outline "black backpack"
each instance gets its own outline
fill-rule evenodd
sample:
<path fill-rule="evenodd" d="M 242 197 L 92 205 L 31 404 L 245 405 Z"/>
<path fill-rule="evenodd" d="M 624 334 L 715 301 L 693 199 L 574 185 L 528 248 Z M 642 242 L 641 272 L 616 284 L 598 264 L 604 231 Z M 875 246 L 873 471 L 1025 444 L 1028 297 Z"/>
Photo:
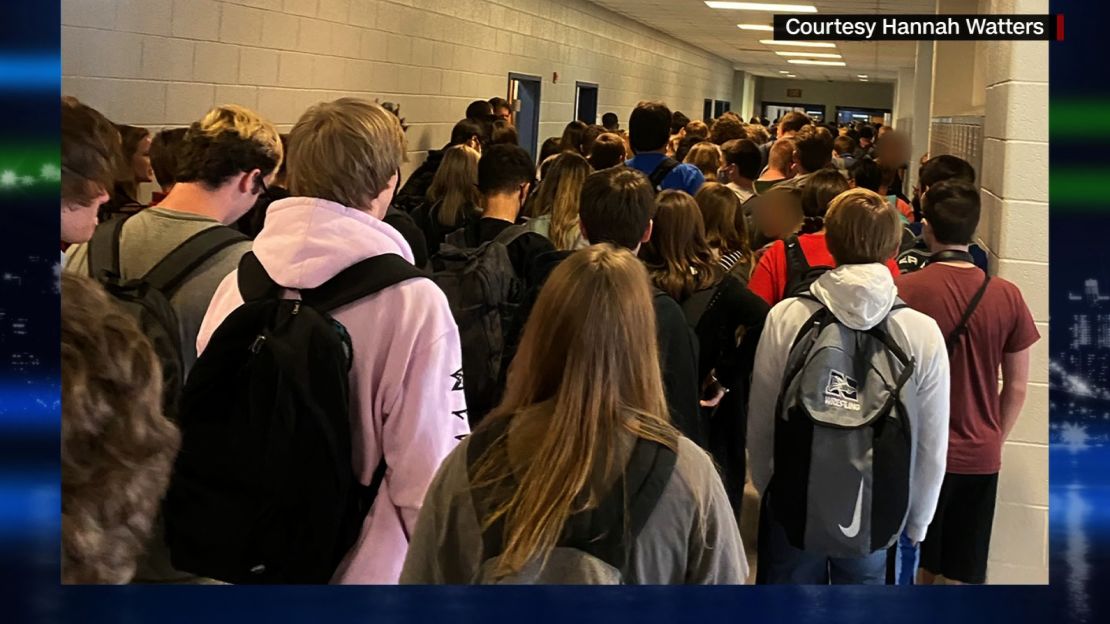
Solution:
<path fill-rule="evenodd" d="M 445 294 L 459 330 L 462 351 L 464 388 L 469 422 L 472 428 L 476 427 L 482 417 L 496 406 L 500 398 L 508 365 L 509 341 L 516 335 L 527 286 L 514 269 L 507 247 L 519 237 L 529 232 L 525 225 L 512 225 L 505 229 L 495 238 L 475 248 L 466 248 L 465 228 L 449 235 L 432 262 L 435 271 L 433 278 Z"/>
<path fill-rule="evenodd" d="M 184 361 L 182 355 L 181 332 L 176 314 L 169 301 L 187 278 L 207 260 L 220 251 L 232 245 L 249 240 L 246 236 L 228 227 L 222 226 L 209 228 L 195 234 L 169 253 L 142 277 L 135 279 L 124 278 L 120 266 L 120 239 L 125 219 L 115 218 L 98 226 L 88 246 L 88 274 L 101 284 L 117 303 L 133 317 L 142 331 L 150 341 L 161 364 L 163 376 L 163 412 L 169 419 L 176 419 L 184 380 Z"/>
<path fill-rule="evenodd" d="M 474 583 L 551 584 L 630 584 L 639 581 L 632 574 L 631 557 L 636 541 L 661 498 L 675 468 L 677 456 L 673 449 L 656 442 L 637 438 L 623 476 L 615 481 L 612 488 L 595 507 L 571 515 L 553 551 L 542 568 L 539 561 L 532 562 L 517 574 L 497 580 L 492 574 L 498 557 L 504 549 L 504 516 L 482 531 L 482 562 Z M 471 484 L 471 495 L 479 518 L 484 518 L 515 491 L 517 484 L 510 470 L 505 479 L 492 484 L 477 484 L 476 470 L 479 459 L 488 452 L 503 455 L 503 461 L 507 461 L 507 432 L 511 419 L 505 418 L 473 433 L 469 439 L 467 451 L 467 469 Z"/>
<path fill-rule="evenodd" d="M 787 280 L 784 288 L 783 299 L 799 296 L 808 292 L 812 284 L 822 275 L 833 268 L 828 266 L 811 267 L 800 245 L 798 235 L 792 235 L 784 240 L 784 246 L 786 261 L 786 270 Z"/>
<path fill-rule="evenodd" d="M 662 184 L 664 180 L 680 163 L 676 160 L 670 157 L 665 157 L 649 175 L 649 179 L 653 189 L 657 192 L 663 191 Z"/>
<path fill-rule="evenodd" d="M 166 536 L 174 568 L 231 583 L 327 583 L 360 534 L 362 523 L 385 475 L 384 457 L 367 488 L 360 483 L 353 469 L 348 375 L 354 358 L 349 333 L 328 313 L 402 281 L 426 276 L 399 256 L 387 253 L 355 264 L 317 288 L 300 291 L 301 300 L 281 299 L 282 288 L 273 282 L 252 252 L 239 263 L 238 284 L 245 303 L 223 320 L 191 372 L 184 392 L 180 422 L 182 442 L 165 502 Z"/>

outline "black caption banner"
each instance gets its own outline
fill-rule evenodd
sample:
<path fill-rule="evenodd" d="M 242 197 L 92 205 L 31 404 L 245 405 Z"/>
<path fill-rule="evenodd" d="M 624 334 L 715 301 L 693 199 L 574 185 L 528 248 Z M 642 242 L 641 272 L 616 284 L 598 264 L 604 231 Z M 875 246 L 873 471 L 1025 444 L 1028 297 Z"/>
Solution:
<path fill-rule="evenodd" d="M 887 15 L 883 16 L 850 14 L 828 15 L 787 15 L 775 14 L 774 19 L 774 39 L 782 41 L 805 41 L 810 40 L 833 41 L 924 40 L 1063 40 L 1063 15 L 975 15 L 967 14 L 947 15 L 925 14 Z"/>

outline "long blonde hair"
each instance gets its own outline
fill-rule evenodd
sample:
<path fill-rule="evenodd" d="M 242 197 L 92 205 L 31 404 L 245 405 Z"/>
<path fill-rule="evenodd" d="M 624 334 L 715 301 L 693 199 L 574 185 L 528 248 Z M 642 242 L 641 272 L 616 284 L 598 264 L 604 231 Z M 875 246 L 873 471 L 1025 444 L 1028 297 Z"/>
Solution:
<path fill-rule="evenodd" d="M 574 248 L 579 230 L 579 204 L 582 186 L 592 170 L 587 160 L 579 154 L 565 151 L 554 159 L 544 176 L 531 209 L 534 217 L 550 215 L 549 239 L 558 250 L 570 250 Z"/>
<path fill-rule="evenodd" d="M 477 187 L 477 172 L 480 155 L 477 151 L 466 145 L 457 145 L 447 149 L 440 165 L 426 194 L 429 205 L 441 202 L 438 212 L 438 220 L 441 225 L 449 227 L 457 225 L 467 211 L 478 205 L 480 194 Z"/>
<path fill-rule="evenodd" d="M 706 181 L 716 181 L 718 171 L 722 165 L 723 157 L 719 146 L 705 140 L 694 145 L 687 154 L 684 163 L 693 164 L 704 174 Z"/>
<path fill-rule="evenodd" d="M 504 547 L 493 572 L 499 578 L 517 572 L 534 560 L 546 561 L 571 514 L 597 506 L 603 493 L 592 490 L 599 477 L 612 476 L 620 441 L 629 434 L 677 449 L 678 433 L 670 424 L 662 386 L 655 335 L 655 323 L 648 277 L 643 265 L 631 252 L 605 243 L 577 251 L 555 269 L 542 290 L 525 328 L 520 348 L 510 368 L 503 402 L 478 426 L 480 432 L 502 419 L 521 419 L 543 433 L 533 447 L 526 450 L 527 465 L 516 467 L 517 486 L 507 500 L 498 501 L 481 520 L 484 531 L 500 520 L 504 522 Z M 515 473 L 504 444 L 494 443 L 476 462 L 472 487 L 481 488 L 508 481 Z"/>

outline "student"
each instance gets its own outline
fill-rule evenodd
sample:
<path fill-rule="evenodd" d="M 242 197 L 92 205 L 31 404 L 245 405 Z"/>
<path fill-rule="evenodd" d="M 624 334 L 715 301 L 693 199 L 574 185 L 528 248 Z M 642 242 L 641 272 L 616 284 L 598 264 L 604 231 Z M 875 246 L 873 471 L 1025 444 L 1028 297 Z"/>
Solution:
<path fill-rule="evenodd" d="M 451 147 L 447 149 L 426 196 L 426 200 L 422 207 L 413 212 L 413 219 L 422 230 L 429 254 L 437 253 L 446 235 L 462 227 L 470 220 L 477 217 L 480 197 L 477 187 L 477 170 L 480 153 L 464 144 Z"/>
<path fill-rule="evenodd" d="M 476 100 L 469 104 L 465 112 L 465 118 L 484 124 L 491 124 L 495 119 L 494 109 L 489 101 L 481 100 Z"/>
<path fill-rule="evenodd" d="M 283 158 L 281 142 L 273 125 L 250 110 L 234 105 L 215 107 L 199 121 L 192 124 L 183 139 L 175 187 L 158 206 L 144 210 L 126 221 L 120 234 L 119 261 L 123 278 L 139 278 L 193 236 L 207 229 L 225 227 L 246 213 L 264 191 L 266 178 L 273 176 Z M 195 346 L 197 333 L 212 296 L 220 282 L 237 267 L 240 259 L 251 247 L 246 239 L 215 251 L 186 277 L 169 299 L 179 323 L 184 373 L 188 372 L 196 358 Z M 64 270 L 85 274 L 89 272 L 88 245 L 80 245 L 68 251 Z"/>
<path fill-rule="evenodd" d="M 452 130 L 449 143 L 440 150 L 430 150 L 424 162 L 409 177 L 395 199 L 394 205 L 407 212 L 411 212 L 421 205 L 423 201 L 447 150 L 458 145 L 465 145 L 481 153 L 483 144 L 488 143 L 490 135 L 481 123 L 470 119 L 463 119 L 456 123 Z"/>
<path fill-rule="evenodd" d="M 554 159 L 546 176 L 529 202 L 530 219 L 527 223 L 529 230 L 547 237 L 557 250 L 573 250 L 585 247 L 589 244 L 581 235 L 579 225 L 579 204 L 582 187 L 592 168 L 584 157 L 572 152 L 563 152 Z"/>
<path fill-rule="evenodd" d="M 61 337 L 62 425 L 61 448 L 61 575 L 63 584 L 127 583 L 132 579 L 152 529 L 179 444 L 178 429 L 162 415 L 161 368 L 150 344 L 130 316 L 122 312 L 97 283 L 84 277 L 66 273 L 61 276 Z"/>
<path fill-rule="evenodd" d="M 617 134 L 608 132 L 599 136 L 594 143 L 588 157 L 589 164 L 596 171 L 616 166 L 622 164 L 626 157 L 624 138 Z"/>
<path fill-rule="evenodd" d="M 519 352 L 511 368 L 505 398 L 491 416 L 446 459 L 429 490 L 400 581 L 421 584 L 501 583 L 556 584 L 743 584 L 747 572 L 742 543 L 722 485 L 710 458 L 668 423 L 655 343 L 642 339 L 656 330 L 650 309 L 651 293 L 644 268 L 631 252 L 608 245 L 599 245 L 574 253 L 551 274 L 530 316 Z M 621 526 L 644 525 L 629 535 Z"/>
<path fill-rule="evenodd" d="M 176 180 L 176 169 L 182 140 L 188 128 L 182 127 L 162 130 L 153 137 L 149 151 L 151 164 L 155 179 L 161 190 L 152 192 L 151 206 L 155 206 L 162 201 L 172 188 Z"/>
<path fill-rule="evenodd" d="M 694 146 L 705 141 L 698 136 L 684 136 L 678 140 L 672 147 L 674 152 L 669 155 L 679 162 L 685 162 L 687 157 Z"/>
<path fill-rule="evenodd" d="M 730 115 L 725 115 L 714 121 L 709 137 L 709 141 L 719 146 L 723 146 L 726 143 L 733 140 L 740 140 L 749 139 L 743 123 L 740 119 Z"/>
<path fill-rule="evenodd" d="M 272 179 L 267 185 L 263 193 L 248 212 L 237 221 L 234 227 L 251 239 L 255 238 L 263 227 L 269 206 L 275 201 L 289 197 L 287 178 L 286 161 L 283 159 Z M 288 134 L 280 134 L 283 154 L 288 152 Z"/>
<path fill-rule="evenodd" d="M 91 238 L 97 225 L 97 216 L 100 206 L 109 199 L 108 189 L 112 187 L 120 143 L 119 134 L 112 123 L 97 111 L 73 98 L 62 98 L 60 131 L 61 135 L 60 238 L 63 245 L 83 243 Z"/>
<path fill-rule="evenodd" d="M 614 112 L 608 112 L 602 115 L 602 125 L 608 132 L 619 133 L 620 131 L 619 117 Z"/>
<path fill-rule="evenodd" d="M 897 306 L 897 289 L 883 260 L 891 256 L 899 243 L 899 218 L 880 195 L 857 188 L 839 195 L 830 206 L 826 220 L 829 249 L 839 267 L 822 275 L 812 286 L 812 297 L 790 298 L 772 307 L 757 349 L 750 401 L 747 438 L 753 486 L 764 496 L 760 533 L 760 582 L 802 584 L 883 584 L 886 573 L 886 546 L 873 542 L 895 537 L 904 516 L 906 533 L 915 543 L 924 539 L 937 503 L 944 471 L 948 435 L 949 371 L 943 336 L 932 319 L 912 309 Z M 834 430 L 847 441 L 837 445 L 826 434 L 834 429 L 816 424 L 805 413 L 813 413 L 800 384 L 814 375 L 813 383 L 828 384 L 824 394 L 839 402 L 824 405 L 847 405 L 835 414 L 851 413 L 851 404 L 885 405 L 891 395 L 902 403 L 881 417 L 891 435 L 896 425 L 913 432 L 910 438 L 873 438 L 887 446 L 877 451 L 866 424 Z M 808 330 L 817 342 L 834 341 L 810 361 L 806 352 L 794 349 L 803 326 L 824 309 L 832 320 Z M 805 361 L 797 377 L 785 378 L 788 361 Z M 855 366 L 855 376 L 822 367 L 826 365 Z M 891 347 L 874 342 L 875 330 L 889 336 Z M 871 474 L 872 489 L 856 485 L 858 478 Z M 804 410 L 786 422 L 779 409 Z M 862 519 L 860 509 L 866 499 L 870 512 Z M 888 395 L 878 389 L 898 387 L 902 389 Z M 839 324 L 839 333 L 827 328 L 829 322 Z M 829 556 L 829 551 L 860 554 Z M 877 377 L 864 384 L 858 376 Z M 855 443 L 867 436 L 866 448 Z M 867 453 L 867 461 L 859 461 L 858 453 Z M 825 450 L 820 456 L 811 444 Z M 904 468 L 908 483 L 899 476 Z M 861 361 L 875 353 L 883 356 Z"/>
<path fill-rule="evenodd" d="M 718 181 L 726 184 L 729 189 L 734 193 L 742 204 L 754 197 L 755 193 L 754 181 L 759 177 L 760 169 L 760 155 L 758 146 L 747 138 L 725 142 L 721 147 L 724 164 L 718 176 Z"/>
<path fill-rule="evenodd" d="M 851 170 L 849 183 L 852 188 L 863 188 L 878 193 L 882 187 L 883 177 L 883 171 L 881 166 L 871 158 L 859 160 Z"/>
<path fill-rule="evenodd" d="M 763 255 L 778 242 L 798 233 L 805 224 L 805 216 L 801 204 L 801 192 L 797 189 L 776 187 L 758 196 L 759 201 L 751 201 L 745 204 L 745 212 L 750 208 L 752 217 L 752 245 L 756 252 L 756 267 Z"/>
<path fill-rule="evenodd" d="M 845 172 L 851 170 L 856 161 L 853 155 L 856 147 L 856 141 L 846 134 L 839 134 L 834 140 L 834 155 L 833 162 L 837 169 Z"/>
<path fill-rule="evenodd" d="M 761 195 L 778 185 L 794 177 L 795 173 L 793 169 L 793 155 L 796 147 L 792 138 L 788 137 L 775 140 L 769 151 L 768 164 L 754 183 L 755 194 Z"/>
<path fill-rule="evenodd" d="M 941 155 L 925 161 L 919 169 L 918 183 L 914 190 L 913 208 L 916 220 L 906 226 L 903 238 L 902 252 L 898 259 L 900 270 L 905 274 L 918 270 L 927 262 L 930 254 L 929 247 L 922 235 L 923 229 L 920 196 L 932 186 L 942 181 L 961 181 L 973 185 L 975 181 L 975 170 L 967 161 L 951 155 Z M 988 271 L 988 255 L 981 246 L 973 242 L 968 248 L 977 267 L 984 271 Z"/>
<path fill-rule="evenodd" d="M 150 154 L 151 136 L 149 130 L 136 126 L 116 124 L 121 138 L 121 158 L 117 164 L 115 183 L 113 187 L 111 199 L 101 207 L 100 221 L 104 221 L 119 215 L 130 216 L 147 207 L 138 200 L 139 184 L 154 181 L 154 173 L 151 167 Z"/>
<path fill-rule="evenodd" d="M 865 124 L 858 129 L 858 146 L 852 154 L 857 162 L 866 159 L 873 159 L 874 155 L 874 130 L 872 126 Z"/>
<path fill-rule="evenodd" d="M 830 132 L 826 128 L 810 124 L 803 127 L 793 135 L 794 150 L 792 156 L 792 167 L 795 174 L 790 180 L 783 183 L 784 186 L 803 189 L 813 174 L 829 165 L 832 159 L 833 140 Z"/>
<path fill-rule="evenodd" d="M 684 137 L 694 137 L 704 141 L 709 139 L 710 132 L 709 127 L 704 121 L 698 120 L 689 121 L 684 128 Z"/>
<path fill-rule="evenodd" d="M 512 124 L 512 108 L 508 100 L 500 97 L 495 97 L 488 100 L 494 115 L 497 119 Z"/>
<path fill-rule="evenodd" d="M 829 168 L 810 175 L 810 185 L 801 191 L 801 204 L 803 219 L 797 235 L 784 237 L 770 246 L 760 258 L 748 287 L 772 306 L 784 299 L 804 292 L 820 271 L 836 266 L 826 238 L 825 214 L 834 198 L 848 189 L 848 184 L 839 171 Z M 893 276 L 899 276 L 897 264 L 892 256 L 884 261 Z M 792 263 L 791 258 L 795 253 L 796 261 Z M 777 187 L 775 191 L 787 191 Z"/>
<path fill-rule="evenodd" d="M 701 171 L 707 182 L 716 182 L 718 172 L 724 164 L 723 158 L 720 147 L 713 143 L 706 141 L 701 141 L 692 147 L 683 162 L 694 165 Z"/>
<path fill-rule="evenodd" d="M 592 152 L 593 146 L 597 139 L 606 132 L 602 126 L 593 124 L 587 126 L 586 130 L 583 132 L 582 143 L 582 150 L 581 154 L 586 158 Z"/>
<path fill-rule="evenodd" d="M 723 270 L 728 274 L 734 276 L 746 285 L 754 268 L 753 255 L 748 239 L 745 218 L 740 200 L 728 187 L 714 182 L 707 182 L 694 198 L 704 220 L 706 242 L 714 252 L 715 257 Z"/>
<path fill-rule="evenodd" d="M 1025 401 L 1032 345 L 1040 338 L 1030 312 L 1017 286 L 999 277 L 989 277 L 976 267 L 968 250 L 980 219 L 980 192 L 969 182 L 954 180 L 932 184 L 922 199 L 925 219 L 924 237 L 934 255 L 923 269 L 895 280 L 901 297 L 912 308 L 934 319 L 945 337 L 951 362 L 951 413 L 946 471 L 937 510 L 921 549 L 920 583 L 932 584 L 938 575 L 953 583 L 981 584 L 985 581 L 1003 445 L 1015 425 Z M 1003 384 L 999 391 L 999 369 Z"/>
<path fill-rule="evenodd" d="M 578 121 L 572 121 L 565 127 L 559 143 L 559 151 L 562 152 L 570 151 L 582 155 L 586 153 L 583 147 L 583 143 L 584 135 L 588 127 L 584 122 Z"/>
<path fill-rule="evenodd" d="M 791 138 L 800 130 L 805 126 L 812 125 L 813 121 L 806 113 L 795 111 L 791 111 L 786 114 L 775 123 L 776 134 L 772 142 L 761 145 L 761 151 L 764 156 L 764 162 L 770 163 L 770 153 L 771 149 L 776 142 L 783 139 Z"/>
<path fill-rule="evenodd" d="M 540 169 L 538 179 L 542 180 L 542 174 L 544 170 L 543 165 L 549 162 L 552 157 L 560 153 L 561 136 L 559 137 L 549 137 L 541 144 L 539 156 L 536 162 L 540 163 Z"/>
<path fill-rule="evenodd" d="M 522 207 L 535 177 L 535 169 L 527 152 L 518 146 L 498 145 L 485 150 L 478 164 L 478 190 L 480 194 L 480 218 L 468 222 L 461 231 L 462 241 L 466 248 L 475 248 L 494 239 L 516 223 L 522 225 L 525 221 L 521 216 Z M 509 255 L 518 279 L 526 279 L 530 270 L 530 264 L 538 255 L 554 250 L 553 245 L 542 235 L 522 227 L 520 234 L 507 245 Z"/>
<path fill-rule="evenodd" d="M 738 330 L 758 327 L 767 314 L 768 306 L 744 287 L 740 280 L 724 271 L 706 240 L 700 208 L 691 196 L 678 191 L 664 191 L 659 197 L 651 239 L 640 252 L 656 287 L 673 297 L 682 307 L 688 323 L 698 336 L 699 350 L 698 376 L 704 407 L 715 407 L 723 395 L 739 384 L 748 371 L 740 369 L 737 358 L 737 342 Z M 692 439 L 700 442 L 708 439 L 708 422 L 703 420 L 700 427 L 701 433 Z"/>
<path fill-rule="evenodd" d="M 693 196 L 704 182 L 704 175 L 694 165 L 679 163 L 666 155 L 672 114 L 664 103 L 657 101 L 642 101 L 634 108 L 629 121 L 629 134 L 631 147 L 635 155 L 625 163 L 630 167 L 639 170 L 647 176 L 657 190 L 675 189 L 683 190 Z"/>
<path fill-rule="evenodd" d="M 506 144 L 515 145 L 519 144 L 519 140 L 517 131 L 513 125 L 507 121 L 500 118 L 493 123 L 490 144 Z"/>
<path fill-rule="evenodd" d="M 424 494 L 436 467 L 468 430 L 459 378 L 461 359 L 458 331 L 443 293 L 430 280 L 414 279 L 399 283 L 331 313 L 350 335 L 354 362 L 350 370 L 353 452 L 361 484 L 368 485 L 382 458 L 389 467 L 356 542 L 333 575 L 333 582 L 357 584 L 389 584 L 397 581 Z M 398 119 L 376 104 L 353 97 L 310 107 L 290 133 L 289 174 L 291 198 L 274 203 L 253 250 L 268 275 L 281 287 L 297 290 L 315 288 L 361 260 L 392 253 L 411 261 L 411 252 L 403 237 L 380 221 L 391 201 L 405 145 Z M 235 272 L 226 278 L 213 298 L 196 343 L 202 352 L 223 320 L 243 303 Z"/>

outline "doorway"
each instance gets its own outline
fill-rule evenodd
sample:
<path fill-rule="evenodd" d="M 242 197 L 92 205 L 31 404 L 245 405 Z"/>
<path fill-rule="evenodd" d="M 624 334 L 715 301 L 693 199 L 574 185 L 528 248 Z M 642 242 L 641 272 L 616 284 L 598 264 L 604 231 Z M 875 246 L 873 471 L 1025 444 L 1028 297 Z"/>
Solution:
<path fill-rule="evenodd" d="M 705 99 L 703 109 L 703 121 L 707 123 L 711 122 L 714 118 L 713 112 L 714 108 L 714 100 L 710 99 Z"/>
<path fill-rule="evenodd" d="M 527 151 L 534 160 L 537 155 L 537 147 L 539 128 L 541 93 L 541 78 L 538 76 L 514 73 L 509 73 L 509 92 L 508 99 L 513 104 L 514 115 L 520 146 Z"/>
<path fill-rule="evenodd" d="M 823 123 L 825 118 L 825 113 L 826 109 L 825 105 L 815 104 L 803 104 L 772 102 L 762 102 L 762 116 L 767 118 L 773 122 L 789 112 L 793 111 L 807 113 L 816 123 Z"/>
<path fill-rule="evenodd" d="M 575 119 L 590 125 L 597 124 L 598 94 L 598 85 L 594 83 L 583 82 L 579 81 L 576 85 L 575 107 L 576 115 Z"/>
<path fill-rule="evenodd" d="M 836 108 L 837 114 L 837 124 L 848 124 L 854 122 L 860 122 L 872 124 L 878 122 L 884 123 L 891 111 L 888 109 L 877 109 L 854 107 L 843 107 L 839 106 Z"/>
<path fill-rule="evenodd" d="M 731 104 L 729 101 L 717 100 L 714 103 L 714 117 L 717 118 L 721 117 L 725 112 L 729 112 L 731 108 Z"/>

